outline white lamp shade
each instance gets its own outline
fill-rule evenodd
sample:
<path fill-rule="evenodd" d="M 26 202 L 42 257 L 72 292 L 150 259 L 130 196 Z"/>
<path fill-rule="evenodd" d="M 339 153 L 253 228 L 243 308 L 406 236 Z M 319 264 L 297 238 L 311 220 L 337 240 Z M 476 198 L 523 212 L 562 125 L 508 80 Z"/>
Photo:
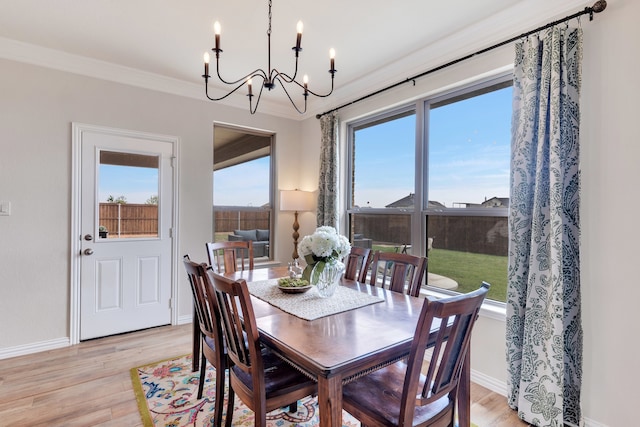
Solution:
<path fill-rule="evenodd" d="M 312 192 L 297 190 L 282 190 L 280 194 L 280 211 L 307 211 L 312 210 L 314 205 L 313 194 Z"/>

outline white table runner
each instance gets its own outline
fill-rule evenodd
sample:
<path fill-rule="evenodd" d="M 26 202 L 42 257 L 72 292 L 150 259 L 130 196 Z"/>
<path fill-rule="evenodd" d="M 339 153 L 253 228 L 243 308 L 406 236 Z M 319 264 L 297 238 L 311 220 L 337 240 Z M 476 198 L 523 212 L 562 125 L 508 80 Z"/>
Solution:
<path fill-rule="evenodd" d="M 298 294 L 288 294 L 281 291 L 278 287 L 278 278 L 269 280 L 252 282 L 248 284 L 249 292 L 254 296 L 288 313 L 305 320 L 312 320 L 376 303 L 383 302 L 383 298 L 365 293 L 339 285 L 332 297 L 324 298 L 319 296 L 315 287 L 304 293 Z"/>

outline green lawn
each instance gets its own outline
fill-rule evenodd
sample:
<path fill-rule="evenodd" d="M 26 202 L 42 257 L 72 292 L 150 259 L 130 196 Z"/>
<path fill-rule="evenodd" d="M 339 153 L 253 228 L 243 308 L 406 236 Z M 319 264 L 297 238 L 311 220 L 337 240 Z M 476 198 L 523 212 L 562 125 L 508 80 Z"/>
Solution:
<path fill-rule="evenodd" d="M 428 256 L 428 272 L 448 277 L 458 282 L 458 287 L 455 291 L 465 293 L 478 288 L 484 280 L 491 285 L 488 297 L 490 299 L 503 302 L 506 300 L 507 274 L 507 265 L 508 261 L 506 256 L 496 256 L 440 249 L 432 249 Z M 391 251 L 396 249 L 392 246 L 374 246 L 372 250 Z"/>
<path fill-rule="evenodd" d="M 488 282 L 491 286 L 488 296 L 489 299 L 505 302 L 506 298 L 507 276 L 507 266 L 508 260 L 506 256 L 489 255 L 438 249 L 432 249 L 429 254 L 428 269 L 432 273 L 448 277 L 458 282 L 459 287 L 455 290 L 464 293 L 476 289 L 481 285 L 482 281 Z"/>

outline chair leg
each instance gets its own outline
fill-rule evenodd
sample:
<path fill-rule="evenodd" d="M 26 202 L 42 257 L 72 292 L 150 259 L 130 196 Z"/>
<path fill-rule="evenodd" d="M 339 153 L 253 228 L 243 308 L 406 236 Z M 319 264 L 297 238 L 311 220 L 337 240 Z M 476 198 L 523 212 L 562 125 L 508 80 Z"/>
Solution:
<path fill-rule="evenodd" d="M 207 362 L 206 358 L 203 352 L 202 357 L 200 363 L 200 375 L 199 379 L 198 394 L 196 398 L 201 399 L 203 394 L 204 384 L 206 380 L 206 370 Z"/>
<path fill-rule="evenodd" d="M 222 420 L 224 399 L 225 389 L 225 372 L 226 368 L 224 363 L 220 363 L 220 365 L 216 369 L 216 392 L 215 399 L 214 418 L 216 426 L 222 426 Z"/>
<path fill-rule="evenodd" d="M 226 427 L 232 427 L 233 414 L 234 406 L 234 397 L 235 397 L 233 389 L 230 384 L 228 390 L 228 397 L 227 410 L 225 424 Z"/>
<path fill-rule="evenodd" d="M 298 402 L 296 401 L 292 403 L 291 403 L 288 408 L 289 408 L 288 412 L 291 413 L 297 413 L 298 407 Z"/>

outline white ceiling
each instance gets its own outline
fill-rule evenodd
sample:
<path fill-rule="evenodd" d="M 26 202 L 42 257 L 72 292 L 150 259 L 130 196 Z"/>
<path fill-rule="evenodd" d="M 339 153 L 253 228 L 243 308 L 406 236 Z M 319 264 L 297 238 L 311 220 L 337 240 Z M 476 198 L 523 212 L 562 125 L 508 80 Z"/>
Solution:
<path fill-rule="evenodd" d="M 257 68 L 267 68 L 267 20 L 268 0 L 0 0 L 0 58 L 6 58 L 187 96 L 204 99 L 202 54 L 213 47 L 212 22 L 218 20 L 221 24 L 221 74 L 228 79 L 237 79 Z M 304 22 L 299 74 L 309 74 L 309 89 L 322 93 L 330 88 L 328 51 L 332 46 L 336 51 L 335 93 L 328 98 L 309 98 L 308 114 L 300 117 L 290 105 L 280 87 L 262 95 L 259 112 L 294 118 L 303 118 L 324 111 L 431 68 L 506 39 L 591 5 L 582 1 L 572 0 L 273 0 L 272 37 L 272 67 L 292 74 L 297 20 Z M 229 105 L 247 107 L 246 91 L 245 87 L 223 101 Z M 210 87 L 215 95 L 224 93 L 215 88 L 213 79 Z M 300 96 L 300 88 L 291 90 L 293 96 Z M 216 72 L 212 62 L 210 74 Z"/>

